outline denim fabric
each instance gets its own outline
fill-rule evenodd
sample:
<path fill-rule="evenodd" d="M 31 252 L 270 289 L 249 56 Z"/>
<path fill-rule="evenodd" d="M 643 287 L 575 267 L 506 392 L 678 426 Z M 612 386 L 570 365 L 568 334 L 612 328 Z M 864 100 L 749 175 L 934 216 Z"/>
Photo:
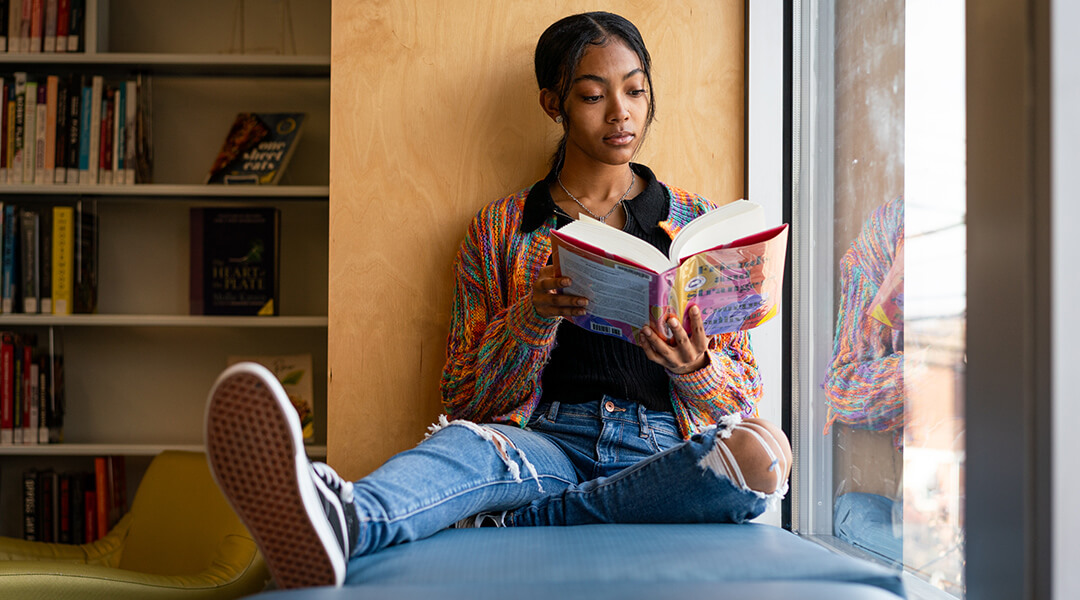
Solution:
<path fill-rule="evenodd" d="M 834 511 L 834 532 L 836 536 L 850 543 L 875 553 L 895 563 L 902 562 L 902 507 L 895 501 L 880 495 L 860 492 L 849 492 L 838 497 L 835 502 Z"/>
<path fill-rule="evenodd" d="M 673 414 L 646 410 L 636 403 L 605 397 L 596 403 L 563 405 L 556 402 L 539 406 L 526 429 L 500 424 L 479 425 L 458 421 L 442 426 L 418 446 L 397 455 L 367 477 L 354 484 L 354 499 L 362 529 L 351 556 L 361 556 L 396 544 L 428 537 L 458 520 L 480 512 L 507 511 L 506 524 L 515 526 L 605 523 L 638 523 L 743 522 L 763 513 L 767 500 L 760 494 L 740 488 L 698 464 L 713 446 L 718 430 L 714 429 L 684 441 L 679 436 Z"/>

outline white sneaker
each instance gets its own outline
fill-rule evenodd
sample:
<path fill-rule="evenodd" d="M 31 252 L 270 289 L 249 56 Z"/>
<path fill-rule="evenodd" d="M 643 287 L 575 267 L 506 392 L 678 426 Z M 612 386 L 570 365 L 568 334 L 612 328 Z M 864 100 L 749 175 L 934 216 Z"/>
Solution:
<path fill-rule="evenodd" d="M 220 489 L 254 537 L 278 586 L 288 588 L 332 585 L 339 588 L 344 581 L 349 553 L 359 534 L 359 523 L 352 499 L 352 483 L 345 481 L 326 464 L 310 462 L 305 453 L 299 419 L 286 393 L 274 375 L 264 367 L 255 363 L 239 363 L 228 368 L 218 377 L 209 394 L 205 416 L 205 441 L 210 469 Z"/>

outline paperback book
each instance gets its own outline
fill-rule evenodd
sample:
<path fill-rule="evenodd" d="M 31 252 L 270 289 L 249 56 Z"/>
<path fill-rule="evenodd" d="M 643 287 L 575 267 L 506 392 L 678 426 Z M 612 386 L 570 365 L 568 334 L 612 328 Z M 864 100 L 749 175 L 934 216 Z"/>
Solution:
<path fill-rule="evenodd" d="M 190 215 L 190 313 L 197 315 L 248 315 L 271 316 L 278 315 L 280 214 L 277 208 L 192 208 Z"/>
<path fill-rule="evenodd" d="M 217 184 L 278 184 L 294 152 L 302 131 L 305 118 L 305 113 L 240 113 L 233 123 L 206 179 L 206 183 Z"/>
<path fill-rule="evenodd" d="M 303 432 L 304 443 L 309 444 L 314 442 L 314 414 L 312 354 L 299 354 L 297 355 L 251 356 L 229 356 L 226 361 L 229 366 L 241 362 L 255 362 L 267 368 L 277 377 L 297 412 Z"/>
<path fill-rule="evenodd" d="M 630 234 L 585 217 L 552 232 L 554 261 L 559 272 L 573 281 L 563 292 L 589 298 L 586 315 L 571 318 L 574 323 L 591 331 L 621 338 L 633 343 L 638 332 L 648 324 L 664 338 L 671 334 L 664 322 L 670 314 L 677 316 L 688 330 L 690 305 L 699 307 L 707 336 L 754 328 L 777 314 L 782 287 L 788 226 L 767 227 L 761 206 L 741 199 L 701 215 L 685 226 L 673 239 L 668 255 Z"/>

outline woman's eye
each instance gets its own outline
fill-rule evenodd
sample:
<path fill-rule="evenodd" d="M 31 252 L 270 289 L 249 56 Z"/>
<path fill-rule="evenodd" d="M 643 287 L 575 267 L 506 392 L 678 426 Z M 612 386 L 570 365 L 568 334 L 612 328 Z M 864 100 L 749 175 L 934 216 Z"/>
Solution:
<path fill-rule="evenodd" d="M 595 95 L 593 96 L 583 96 L 583 101 L 591 103 L 597 102 L 603 97 L 599 95 Z"/>
<path fill-rule="evenodd" d="M 636 89 L 630 91 L 630 95 L 634 97 L 637 97 L 645 94 L 646 93 L 644 89 Z"/>

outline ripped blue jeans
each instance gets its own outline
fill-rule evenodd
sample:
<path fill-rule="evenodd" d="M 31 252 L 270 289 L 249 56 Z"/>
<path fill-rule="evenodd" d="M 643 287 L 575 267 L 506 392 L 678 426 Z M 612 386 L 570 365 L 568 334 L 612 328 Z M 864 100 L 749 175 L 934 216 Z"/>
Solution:
<path fill-rule="evenodd" d="M 510 425 L 442 421 L 428 438 L 414 448 L 394 456 L 372 474 L 354 483 L 354 500 L 361 523 L 360 534 L 350 555 L 359 556 L 404 542 L 425 538 L 468 516 L 483 512 L 508 511 L 503 521 L 509 526 L 570 525 L 601 523 L 652 523 L 743 522 L 762 514 L 770 497 L 743 487 L 709 469 L 707 458 L 724 426 L 681 440 L 672 414 L 648 410 L 635 403 L 605 396 L 596 403 L 565 405 L 559 403 L 541 404 L 525 429 Z"/>

